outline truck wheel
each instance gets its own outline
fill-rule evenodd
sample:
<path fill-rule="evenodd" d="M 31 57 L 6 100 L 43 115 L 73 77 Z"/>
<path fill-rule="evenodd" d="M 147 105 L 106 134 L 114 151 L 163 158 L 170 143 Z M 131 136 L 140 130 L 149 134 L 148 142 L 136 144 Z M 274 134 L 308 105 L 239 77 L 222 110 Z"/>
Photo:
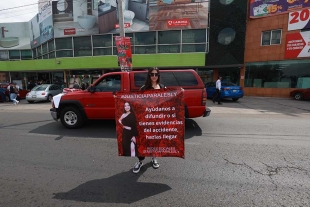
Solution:
<path fill-rule="evenodd" d="M 303 98 L 303 94 L 301 93 L 297 93 L 294 95 L 294 99 L 297 100 L 302 100 Z"/>
<path fill-rule="evenodd" d="M 83 124 L 83 122 L 81 114 L 79 110 L 75 107 L 69 106 L 71 107 L 67 107 L 62 110 L 60 115 L 60 119 L 62 123 L 66 128 L 73 129 L 81 127 Z"/>

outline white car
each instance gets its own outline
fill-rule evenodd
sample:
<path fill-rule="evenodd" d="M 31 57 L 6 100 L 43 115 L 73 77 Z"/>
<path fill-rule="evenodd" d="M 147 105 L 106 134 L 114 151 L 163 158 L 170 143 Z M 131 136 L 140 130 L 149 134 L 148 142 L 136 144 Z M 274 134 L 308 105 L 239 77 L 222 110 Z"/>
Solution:
<path fill-rule="evenodd" d="M 32 103 L 36 101 L 52 101 L 53 96 L 57 95 L 60 93 L 62 93 L 62 90 L 60 86 L 53 84 L 45 84 L 41 85 L 38 85 L 33 88 L 26 96 L 26 100 L 30 103 Z"/>

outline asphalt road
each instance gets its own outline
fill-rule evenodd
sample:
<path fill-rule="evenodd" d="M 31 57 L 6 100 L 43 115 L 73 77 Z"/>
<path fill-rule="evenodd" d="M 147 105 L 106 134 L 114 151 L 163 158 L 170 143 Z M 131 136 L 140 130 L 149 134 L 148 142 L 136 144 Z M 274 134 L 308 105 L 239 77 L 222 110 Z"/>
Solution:
<path fill-rule="evenodd" d="M 225 101 L 223 105 L 217 105 L 208 100 L 208 104 L 212 111 L 210 117 L 204 118 L 190 119 L 186 121 L 185 159 L 175 158 L 160 158 L 160 169 L 154 170 L 148 160 L 138 175 L 131 172 L 136 159 L 117 156 L 115 125 L 114 121 L 89 121 L 82 129 L 72 130 L 65 129 L 60 122 L 53 121 L 49 113 L 50 103 L 27 104 L 24 99 L 18 106 L 0 102 L 0 207 L 61 206 L 84 207 L 93 206 L 188 206 L 192 207 L 199 206 L 237 207 L 244 206 L 310 206 L 310 166 L 309 162 L 310 146 L 310 101 L 296 101 L 288 99 L 245 97 L 236 102 Z"/>

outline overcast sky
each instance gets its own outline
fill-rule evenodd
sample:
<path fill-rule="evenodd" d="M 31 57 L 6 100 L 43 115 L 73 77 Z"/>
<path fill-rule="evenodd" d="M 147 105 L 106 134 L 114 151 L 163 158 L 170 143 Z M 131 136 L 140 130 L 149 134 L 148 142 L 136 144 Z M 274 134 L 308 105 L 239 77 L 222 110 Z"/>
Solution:
<path fill-rule="evenodd" d="M 19 22 L 27 22 L 33 18 L 38 12 L 38 0 L 0 0 L 0 23 Z M 8 8 L 18 7 L 21 6 L 23 6 L 22 7 L 14 9 L 10 9 Z M 2 10 L 4 9 L 9 9 L 7 10 Z M 34 4 L 35 5 L 31 5 L 29 4 Z M 31 6 L 25 6 L 29 5 Z"/>

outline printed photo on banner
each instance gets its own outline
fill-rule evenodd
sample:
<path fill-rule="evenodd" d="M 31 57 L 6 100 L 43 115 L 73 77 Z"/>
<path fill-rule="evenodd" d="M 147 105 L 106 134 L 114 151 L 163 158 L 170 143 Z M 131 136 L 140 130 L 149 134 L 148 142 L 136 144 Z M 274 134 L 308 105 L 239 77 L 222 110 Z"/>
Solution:
<path fill-rule="evenodd" d="M 151 91 L 145 91 L 126 93 L 120 92 L 116 93 L 115 106 L 116 110 L 115 114 L 116 120 L 116 126 L 119 156 L 129 156 L 134 157 L 138 156 L 153 157 L 179 157 L 184 158 L 184 135 L 185 119 L 183 94 L 183 90 L 181 89 L 163 89 Z"/>
<path fill-rule="evenodd" d="M 281 14 L 286 13 L 293 10 L 299 10 L 301 9 L 310 7 L 310 1 L 306 0 L 266 0 L 250 0 L 250 18 L 254 18 L 265 17 L 273 15 Z"/>

